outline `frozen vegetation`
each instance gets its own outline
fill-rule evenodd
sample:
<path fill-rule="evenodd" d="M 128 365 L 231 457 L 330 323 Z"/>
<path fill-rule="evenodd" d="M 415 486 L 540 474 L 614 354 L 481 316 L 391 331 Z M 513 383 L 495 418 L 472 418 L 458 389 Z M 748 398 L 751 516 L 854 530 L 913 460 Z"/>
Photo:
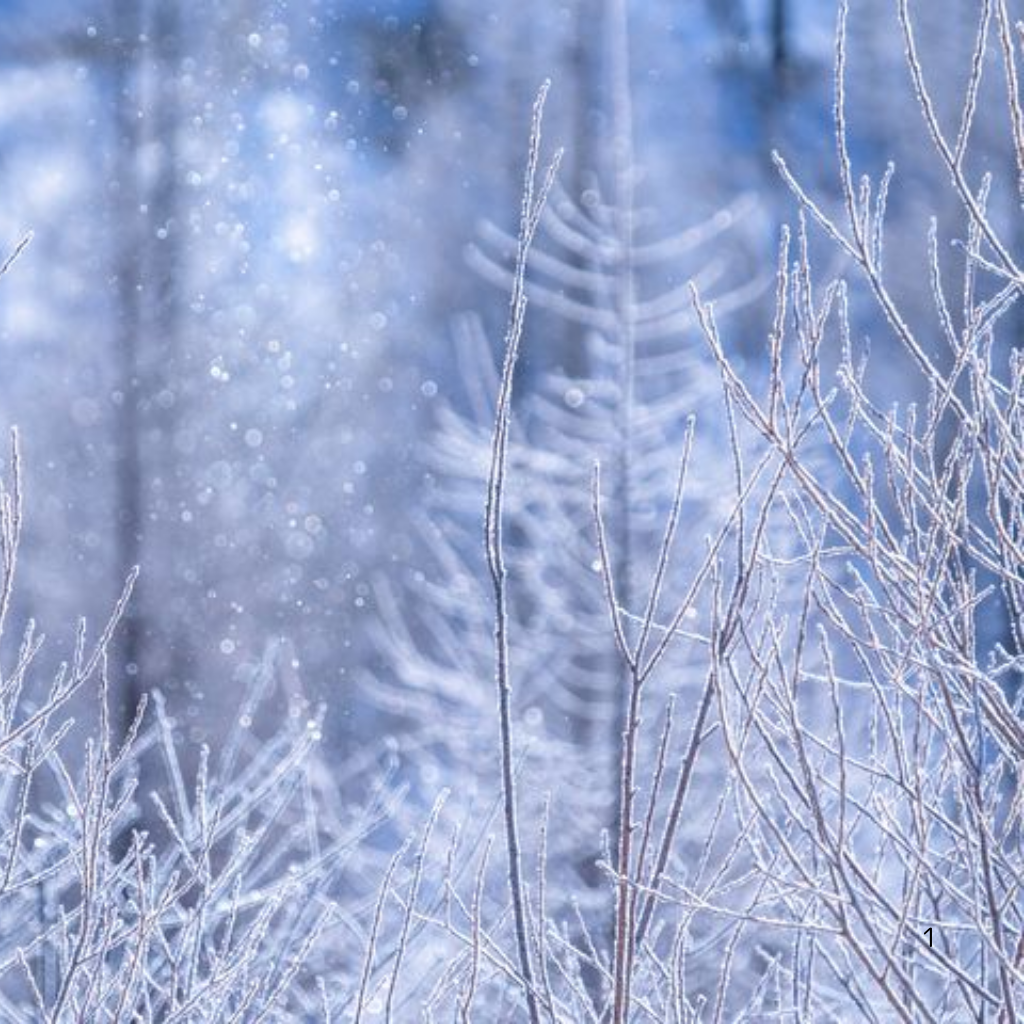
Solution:
<path fill-rule="evenodd" d="M 87 195 L 84 143 L 57 139 L 6 96 L 36 97 L 80 129 L 91 95 L 72 85 L 100 72 L 110 111 L 108 211 L 65 239 L 45 220 L 0 269 L 8 375 L 0 389 L 5 415 L 27 414 L 6 455 L 0 497 L 0 1015 L 3 1024 L 436 1021 L 557 1024 L 885 1021 L 1012 1024 L 1024 1017 L 1024 686 L 1024 365 L 1019 348 L 1024 170 L 1023 31 L 1006 0 L 944 0 L 924 15 L 908 0 L 820 5 L 781 2 L 712 4 L 671 27 L 674 41 L 720 40 L 714 61 L 674 74 L 657 29 L 666 7 L 607 0 L 489 18 L 460 1 L 335 6 L 295 0 L 267 20 L 260 4 L 117 4 L 98 28 L 56 2 L 47 15 L 67 38 L 56 58 L 26 26 L 16 42 L 44 72 L 0 68 L 0 119 L 35 127 L 14 149 L 28 210 L 65 212 Z M 475 72 L 485 106 L 498 94 L 491 63 L 505 44 L 544 58 L 552 74 L 522 118 L 473 120 L 460 79 Z M 692 111 L 698 152 L 641 142 L 657 123 L 661 76 L 702 89 Z M 76 630 L 45 640 L 71 602 L 70 562 L 101 563 Z M 103 237 L 110 290 L 93 295 L 71 268 L 33 263 L 35 251 L 91 265 Z M 102 361 L 55 350 L 54 327 L 87 310 L 77 342 L 109 335 Z M 345 81 L 324 110 L 305 91 L 323 63 Z M 829 38 L 831 113 L 807 97 Z M 898 128 L 908 171 L 879 148 L 883 121 Z M 69 408 L 51 424 L 29 414 L 50 388 Z M 455 161 L 467 133 L 485 176 Z M 956 44 L 933 47 L 934 15 Z M 337 204 L 342 242 L 324 240 Z M 522 68 L 498 79 L 522 94 Z"/>

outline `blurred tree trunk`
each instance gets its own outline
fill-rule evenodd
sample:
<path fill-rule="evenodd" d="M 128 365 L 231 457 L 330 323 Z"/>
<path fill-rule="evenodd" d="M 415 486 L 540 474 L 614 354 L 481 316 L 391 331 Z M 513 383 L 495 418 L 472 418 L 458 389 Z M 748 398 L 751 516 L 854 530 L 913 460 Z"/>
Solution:
<path fill-rule="evenodd" d="M 786 73 L 790 58 L 788 36 L 789 24 L 789 13 L 787 0 L 772 0 L 770 24 L 770 43 L 773 72 L 778 77 Z"/>
<path fill-rule="evenodd" d="M 181 308 L 179 293 L 183 262 L 178 175 L 181 120 L 179 80 L 182 44 L 180 0 L 154 0 L 148 30 L 150 52 L 149 71 L 147 148 L 155 155 L 152 176 L 147 184 L 147 314 L 145 322 L 147 340 L 147 435 L 153 444 L 149 456 L 154 471 L 152 501 L 155 535 L 152 568 L 158 576 L 161 591 L 173 599 L 182 599 L 187 590 L 180 568 L 182 553 L 190 550 L 182 517 L 185 487 L 181 462 L 176 453 L 175 441 L 189 377 L 180 346 Z M 171 686 L 188 678 L 192 660 L 188 639 L 188 617 L 184 610 L 154 625 L 161 650 L 152 652 Z"/>
<path fill-rule="evenodd" d="M 171 570 L 146 555 L 147 541 L 155 525 L 163 532 L 153 545 L 181 555 L 173 533 L 179 520 L 177 468 L 173 444 L 177 400 L 182 385 L 178 347 L 180 317 L 177 290 L 181 261 L 177 179 L 177 134 L 180 121 L 178 90 L 181 33 L 179 0 L 157 0 L 151 6 L 135 0 L 113 0 L 112 17 L 115 145 L 111 211 L 116 384 L 114 439 L 116 483 L 116 566 L 119 577 L 146 561 L 122 627 L 115 679 L 125 679 L 121 703 L 125 725 L 129 723 L 159 661 L 162 675 L 172 668 L 165 653 L 154 649 L 165 642 L 149 613 L 153 590 L 168 598 L 174 586 Z M 178 636 L 169 648 L 184 653 Z"/>
<path fill-rule="evenodd" d="M 112 58 L 114 142 L 113 170 L 110 192 L 111 254 L 114 295 L 114 350 L 116 379 L 114 436 L 116 503 L 116 572 L 122 580 L 140 561 L 144 529 L 141 413 L 142 391 L 140 375 L 142 266 L 140 256 L 143 245 L 142 194 L 138 158 L 141 138 L 140 71 L 140 41 L 142 27 L 138 0 L 112 0 Z M 126 724 L 131 721 L 141 693 L 144 636 L 146 632 L 143 598 L 145 582 L 139 581 L 122 625 L 115 680 L 125 678 L 122 706 Z"/>
<path fill-rule="evenodd" d="M 566 53 L 572 100 L 570 129 L 571 151 L 566 154 L 569 199 L 581 209 L 586 210 L 588 197 L 596 184 L 599 157 L 596 144 L 597 134 L 595 125 L 603 104 L 600 87 L 599 60 L 594 51 L 593 39 L 600 38 L 602 7 L 600 0 L 576 0 Z M 567 377 L 586 378 L 589 368 L 587 354 L 587 330 L 577 322 L 567 318 L 563 327 L 563 350 L 558 361 Z M 574 254 L 570 260 L 577 269 L 587 270 L 585 258 Z"/>

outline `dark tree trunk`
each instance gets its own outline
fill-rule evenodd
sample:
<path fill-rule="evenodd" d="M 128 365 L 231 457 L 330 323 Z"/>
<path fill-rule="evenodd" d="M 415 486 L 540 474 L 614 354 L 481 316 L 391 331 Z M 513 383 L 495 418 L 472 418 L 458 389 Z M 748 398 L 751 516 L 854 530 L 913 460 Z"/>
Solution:
<path fill-rule="evenodd" d="M 788 33 L 789 28 L 788 19 L 789 14 L 787 0 L 772 0 L 770 30 L 772 66 L 774 74 L 779 77 L 785 74 L 790 60 Z"/>
<path fill-rule="evenodd" d="M 181 263 L 177 179 L 177 134 L 180 118 L 177 80 L 180 60 L 180 9 L 178 0 L 158 0 L 150 6 L 135 0 L 112 0 L 113 39 L 112 64 L 115 139 L 110 212 L 115 311 L 114 341 L 116 377 L 114 440 L 116 483 L 116 567 L 120 578 L 145 560 L 147 540 L 155 522 L 163 529 L 158 546 L 173 546 L 179 493 L 173 444 L 177 400 L 181 382 L 178 342 L 180 317 L 177 284 Z M 149 617 L 150 595 L 159 566 L 153 561 L 143 567 L 123 625 L 115 670 L 115 680 L 124 680 L 120 702 L 125 728 L 132 721 L 158 659 L 163 673 L 168 659 L 154 649 L 158 628 Z M 154 173 L 144 178 L 139 159 L 142 147 L 151 146 L 159 154 Z M 163 572 L 157 589 L 174 586 Z"/>
<path fill-rule="evenodd" d="M 140 135 L 139 61 L 141 26 L 138 0 L 113 0 L 111 14 L 113 25 L 112 61 L 114 140 L 113 171 L 109 197 L 112 246 L 111 260 L 114 289 L 114 349 L 116 380 L 114 399 L 114 459 L 116 498 L 116 571 L 122 581 L 140 561 L 143 538 L 143 497 L 140 358 L 141 338 L 141 265 L 139 257 L 144 235 L 140 210 L 142 199 L 138 170 Z M 122 625 L 113 678 L 125 680 L 121 705 L 126 725 L 133 717 L 141 692 L 145 624 L 143 610 L 144 584 L 139 581 Z"/>
<path fill-rule="evenodd" d="M 162 590 L 178 596 L 185 584 L 178 567 L 182 553 L 189 550 L 181 514 L 184 506 L 184 481 L 174 442 L 185 402 L 187 376 L 180 345 L 181 323 L 180 291 L 183 236 L 180 221 L 178 178 L 179 149 L 178 138 L 181 122 L 179 83 L 182 41 L 180 0 L 154 0 L 149 28 L 151 89 L 147 97 L 150 131 L 148 143 L 158 155 L 156 170 L 147 189 L 148 224 L 146 254 L 148 307 L 146 316 L 148 401 L 147 434 L 153 440 L 150 454 L 155 486 L 150 500 L 157 534 L 152 538 L 160 556 L 152 562 Z M 175 613 L 169 620 L 151 624 L 161 650 L 153 652 L 167 685 L 172 687 L 189 676 L 192 660 L 186 617 Z"/>

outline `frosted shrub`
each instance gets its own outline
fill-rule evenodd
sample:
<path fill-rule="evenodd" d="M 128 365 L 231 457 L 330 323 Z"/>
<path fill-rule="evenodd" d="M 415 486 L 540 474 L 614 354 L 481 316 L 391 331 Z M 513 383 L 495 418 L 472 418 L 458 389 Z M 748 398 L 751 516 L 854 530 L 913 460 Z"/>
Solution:
<path fill-rule="evenodd" d="M 6 484 L 0 485 L 0 621 L 4 663 L 0 698 L 0 1018 L 9 1022 L 122 1021 L 300 1021 L 318 1013 L 322 1002 L 315 971 L 344 964 L 344 956 L 326 960 L 318 938 L 339 920 L 332 901 L 361 837 L 380 817 L 380 807 L 352 808 L 338 819 L 318 759 L 319 721 L 307 708 L 294 708 L 282 730 L 268 738 L 255 735 L 251 725 L 272 681 L 270 663 L 257 676 L 234 726 L 216 752 L 200 749 L 194 781 L 186 782 L 181 729 L 157 698 L 153 709 L 141 708 L 127 736 L 115 737 L 111 728 L 108 648 L 131 594 L 132 577 L 98 638 L 80 625 L 71 655 L 47 685 L 35 678 L 42 640 L 30 622 L 16 646 L 8 639 L 22 514 L 17 445 L 13 445 Z M 84 739 L 68 713 L 73 702 L 98 708 L 98 724 Z M 139 781 L 140 757 L 146 762 L 145 783 Z"/>
<path fill-rule="evenodd" d="M 955 305 L 936 229 L 924 240 L 921 286 L 930 280 L 936 312 L 930 328 L 911 326 L 884 273 L 886 207 L 895 172 L 855 180 L 847 145 L 845 4 L 839 14 L 835 94 L 841 212 L 835 215 L 805 192 L 780 156 L 779 170 L 800 206 L 796 232 L 782 231 L 776 277 L 776 308 L 755 380 L 732 360 L 699 281 L 689 290 L 695 344 L 718 371 L 722 392 L 716 420 L 667 422 L 662 437 L 675 445 L 676 474 L 659 473 L 660 492 L 629 487 L 637 435 L 620 428 L 609 447 L 598 439 L 536 426 L 569 423 L 569 415 L 541 395 L 511 404 L 530 295 L 628 341 L 616 402 L 634 398 L 638 301 L 622 245 L 612 287 L 620 317 L 531 288 L 530 268 L 578 281 L 541 250 L 533 265 L 554 170 L 539 178 L 539 137 L 535 128 L 515 264 L 504 366 L 484 477 L 486 572 L 447 546 L 438 558 L 465 594 L 478 571 L 482 589 L 491 588 L 505 853 L 478 856 L 477 883 L 460 916 L 434 921 L 453 944 L 451 966 L 426 1005 L 435 1014 L 474 1019 L 466 1008 L 481 1000 L 500 1020 L 653 1021 L 1018 1019 L 1024 1005 L 1024 896 L 1022 896 L 1020 763 L 1024 750 L 1019 679 L 1023 374 L 1010 329 L 1024 280 L 1002 226 L 988 215 L 995 182 L 973 171 L 969 152 L 983 69 L 997 61 L 1005 77 L 1018 178 L 1024 180 L 1024 117 L 1018 99 L 1018 46 L 1003 0 L 980 4 L 978 33 L 960 116 L 951 134 L 934 109 L 906 1 L 898 6 L 911 80 L 938 158 L 948 171 L 965 217 L 962 273 Z M 457 603 L 454 590 L 434 583 L 437 646 L 422 646 L 411 632 L 401 647 L 411 687 L 455 680 L 486 630 L 482 602 Z M 880 409 L 857 341 L 852 299 L 905 351 L 923 383 L 924 402 Z M 575 712 L 571 682 L 583 669 L 613 682 L 589 725 L 589 743 L 569 737 L 569 778 L 559 777 L 543 716 L 556 721 Z M 715 475 L 698 443 L 702 430 L 717 439 L 726 455 L 725 508 L 711 516 L 691 494 Z M 586 773 L 614 763 L 619 795 L 604 836 L 584 833 L 594 822 Z M 845 256 L 854 277 L 820 281 L 812 258 L 812 230 Z M 599 467 L 583 494 L 567 500 L 561 465 L 578 466 L 589 438 Z M 470 435 L 461 426 L 445 425 L 455 453 L 447 468 L 472 465 Z M 638 554 L 622 559 L 640 531 L 621 530 L 643 492 L 647 533 Z M 602 606 L 605 637 L 619 668 L 600 647 L 591 612 Z M 595 889 L 577 867 L 589 851 L 601 879 Z M 613 224 L 628 218 L 628 188 L 609 212 Z M 577 550 L 578 572 L 559 576 L 557 565 Z M 547 448 L 523 448 L 515 434 L 544 437 Z M 451 700 L 484 701 L 483 688 Z M 537 644 L 565 629 L 566 643 Z M 1006 622 L 999 643 L 987 623 Z"/>

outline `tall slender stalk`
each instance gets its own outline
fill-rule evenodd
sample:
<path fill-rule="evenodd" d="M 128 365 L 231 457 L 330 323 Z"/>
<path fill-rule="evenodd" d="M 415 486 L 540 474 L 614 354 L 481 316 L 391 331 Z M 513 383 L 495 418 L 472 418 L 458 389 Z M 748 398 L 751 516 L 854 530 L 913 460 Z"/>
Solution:
<path fill-rule="evenodd" d="M 548 86 L 545 81 L 534 104 L 522 202 L 516 259 L 505 339 L 505 352 L 502 376 L 499 388 L 491 452 L 484 525 L 486 558 L 495 600 L 495 679 L 497 688 L 504 819 L 508 857 L 509 884 L 513 908 L 518 956 L 531 1024 L 539 1024 L 539 1008 L 534 986 L 528 934 L 526 903 L 522 879 L 521 852 L 515 794 L 513 730 L 511 708 L 511 677 L 508 632 L 508 592 L 502 528 L 512 407 L 513 382 L 522 340 L 527 302 L 525 282 L 529 251 L 561 157 L 557 152 L 538 191 L 536 182 L 540 150 L 542 117 Z"/>
<path fill-rule="evenodd" d="M 610 44 L 612 131 L 612 179 L 614 192 L 616 263 L 614 270 L 614 310 L 616 341 L 620 359 L 619 383 L 615 501 L 616 575 L 620 601 L 625 609 L 633 605 L 633 458 L 636 379 L 636 284 L 633 260 L 635 202 L 632 109 L 629 76 L 628 14 L 623 0 L 610 0 L 608 23 Z M 614 741 L 611 746 L 615 757 L 614 774 L 618 774 L 619 739 L 623 734 L 627 721 L 630 684 L 629 674 L 623 671 L 617 678 L 623 690 L 619 695 Z M 621 792 L 612 832 L 614 841 L 618 845 L 626 811 Z"/>
<path fill-rule="evenodd" d="M 615 230 L 618 258 L 616 266 L 614 304 L 620 358 L 616 511 L 617 555 L 616 574 L 622 608 L 631 609 L 633 602 L 632 502 L 633 498 L 633 440 L 636 379 L 636 286 L 633 261 L 634 235 L 634 171 L 632 105 L 629 77 L 628 14 L 624 0 L 611 0 L 609 23 L 611 82 L 611 103 L 613 119 L 612 173 L 615 202 Z M 613 1021 L 620 1024 L 628 1017 L 632 904 L 629 897 L 637 746 L 640 711 L 640 689 L 637 664 L 633 659 L 622 668 L 616 731 L 619 742 L 611 746 L 620 759 L 618 804 L 613 833 L 617 851 L 617 894 L 614 924 Z"/>

